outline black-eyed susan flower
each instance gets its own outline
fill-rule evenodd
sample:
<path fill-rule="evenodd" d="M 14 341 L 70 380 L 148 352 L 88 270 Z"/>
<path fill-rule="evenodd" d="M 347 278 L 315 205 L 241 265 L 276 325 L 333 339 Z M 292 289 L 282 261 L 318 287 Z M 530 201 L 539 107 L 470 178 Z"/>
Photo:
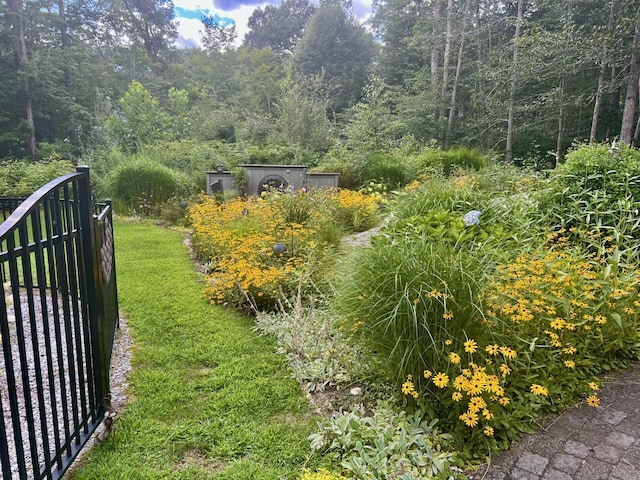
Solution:
<path fill-rule="evenodd" d="M 434 376 L 433 381 L 434 385 L 435 385 L 439 388 L 444 388 L 448 385 L 449 381 L 449 378 L 447 374 L 440 372 Z"/>
<path fill-rule="evenodd" d="M 429 370 L 424 370 L 423 375 L 425 379 L 429 379 L 434 374 Z"/>
<path fill-rule="evenodd" d="M 492 344 L 494 345 L 488 345 L 485 350 L 490 355 L 497 355 L 499 351 L 499 346 L 496 344 Z"/>
<path fill-rule="evenodd" d="M 592 407 L 598 407 L 600 404 L 600 400 L 597 396 L 593 395 L 589 395 L 591 396 L 587 397 L 587 404 Z"/>
<path fill-rule="evenodd" d="M 452 319 L 454 315 L 452 311 L 451 310 L 446 310 L 442 316 L 444 319 L 449 320 L 447 319 Z"/>
<path fill-rule="evenodd" d="M 589 382 L 588 386 L 589 386 L 590 389 L 594 391 L 598 391 L 599 389 L 599 385 L 595 382 Z"/>
<path fill-rule="evenodd" d="M 469 353 L 473 353 L 477 351 L 478 346 L 476 341 L 472 339 L 470 339 L 464 342 L 464 348 L 465 352 Z"/>
<path fill-rule="evenodd" d="M 541 396 L 548 396 L 548 389 L 538 384 L 532 384 L 530 388 L 531 393 Z"/>
<path fill-rule="evenodd" d="M 509 366 L 505 364 L 501 364 L 499 368 L 502 375 L 503 376 L 507 377 L 506 376 L 510 375 L 512 371 L 510 367 Z"/>
<path fill-rule="evenodd" d="M 564 364 L 567 368 L 571 369 L 574 369 L 576 365 L 574 361 L 572 360 L 566 360 L 565 362 L 564 360 Z"/>
<path fill-rule="evenodd" d="M 458 401 L 462 400 L 463 396 L 460 392 L 456 391 L 457 392 L 453 392 L 452 396 L 452 400 L 456 402 L 460 402 Z"/>
<path fill-rule="evenodd" d="M 475 427 L 478 423 L 478 415 L 474 413 L 470 412 L 465 412 L 459 416 L 459 419 L 463 421 L 467 426 L 471 427 Z"/>
<path fill-rule="evenodd" d="M 490 437 L 494 435 L 494 431 L 493 427 L 488 426 L 484 428 L 484 434 L 488 437 Z"/>
<path fill-rule="evenodd" d="M 502 396 L 499 400 L 500 405 L 505 406 L 506 406 L 510 403 L 510 399 L 507 397 Z"/>
<path fill-rule="evenodd" d="M 461 356 L 454 352 L 451 352 L 449 355 L 449 361 L 454 364 L 459 364 L 461 360 Z"/>
<path fill-rule="evenodd" d="M 444 343 L 446 343 L 444 344 L 448 346 L 452 345 L 452 340 L 450 339 L 446 339 Z"/>

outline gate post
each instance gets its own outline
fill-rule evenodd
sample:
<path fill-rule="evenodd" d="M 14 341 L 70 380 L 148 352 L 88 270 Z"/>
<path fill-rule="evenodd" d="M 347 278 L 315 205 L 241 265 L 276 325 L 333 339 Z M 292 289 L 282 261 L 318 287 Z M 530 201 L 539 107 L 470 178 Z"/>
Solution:
<path fill-rule="evenodd" d="M 93 205 L 88 166 L 76 166 L 77 172 L 85 174 L 78 181 L 78 206 L 80 218 L 80 224 L 79 228 L 81 240 L 82 260 L 85 278 L 87 310 L 89 315 L 89 327 L 91 339 L 91 352 L 96 403 L 93 407 L 95 418 L 100 419 L 104 413 L 104 408 L 103 400 L 109 389 L 108 365 L 107 354 L 104 350 L 104 322 L 102 308 L 102 299 L 99 291 L 100 279 L 99 260 L 96 256 L 96 234 L 94 220 Z"/>

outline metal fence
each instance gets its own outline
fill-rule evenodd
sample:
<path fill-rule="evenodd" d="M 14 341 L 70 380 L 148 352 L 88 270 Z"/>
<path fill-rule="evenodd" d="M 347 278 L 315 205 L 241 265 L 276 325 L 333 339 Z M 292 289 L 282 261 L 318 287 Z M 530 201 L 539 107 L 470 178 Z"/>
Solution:
<path fill-rule="evenodd" d="M 3 479 L 60 479 L 103 418 L 108 405 L 109 383 L 109 365 L 118 315 L 111 204 L 96 204 L 91 193 L 88 167 L 78 167 L 76 172 L 60 177 L 44 186 L 26 199 L 0 199 L 0 274 L 3 284 L 3 293 L 0 297 L 1 322 L 0 391 L 0 469 Z"/>

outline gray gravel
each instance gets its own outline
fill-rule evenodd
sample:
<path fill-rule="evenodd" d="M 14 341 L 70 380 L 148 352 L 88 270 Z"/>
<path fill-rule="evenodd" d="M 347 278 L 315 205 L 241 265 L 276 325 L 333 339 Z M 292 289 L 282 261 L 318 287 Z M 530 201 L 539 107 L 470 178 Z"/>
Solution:
<path fill-rule="evenodd" d="M 64 437 L 64 427 L 73 428 L 73 403 L 82 401 L 82 396 L 88 395 L 88 386 L 86 380 L 72 396 L 69 388 L 63 388 L 70 383 L 69 368 L 86 370 L 84 363 L 73 360 L 66 362 L 64 369 L 47 372 L 46 361 L 47 355 L 45 337 L 49 336 L 50 354 L 56 366 L 58 356 L 67 358 L 67 344 L 64 331 L 56 333 L 53 320 L 43 319 L 41 299 L 37 293 L 32 304 L 35 321 L 32 326 L 28 320 L 29 308 L 25 292 L 20 292 L 22 317 L 26 319 L 23 323 L 23 337 L 27 339 L 23 355 L 27 360 L 26 381 L 23 380 L 21 371 L 15 371 L 16 389 L 20 414 L 20 428 L 23 440 L 22 447 L 27 465 L 31 464 L 32 453 L 36 455 L 40 466 L 44 465 L 47 450 L 53 452 Z M 125 321 L 121 318 L 121 327 L 116 336 L 111 368 L 112 408 L 120 411 L 126 403 L 127 373 L 130 367 L 129 347 L 131 343 Z M 8 446 L 11 459 L 13 478 L 18 478 L 17 451 L 13 436 L 13 428 L 10 409 L 6 366 L 3 351 L 0 357 L 0 397 L 2 401 L 2 412 L 9 442 Z M 12 362 L 16 367 L 19 363 L 20 353 L 16 344 L 20 326 L 16 323 L 16 313 L 10 288 L 5 284 L 4 293 L 7 304 L 7 318 L 10 334 L 8 339 L 2 337 L 2 345 L 11 345 Z M 31 394 L 32 404 L 38 406 L 38 394 L 42 395 L 44 418 L 40 418 L 39 408 L 34 408 L 33 418 L 27 418 L 25 406 L 25 394 Z M 29 425 L 35 426 L 34 431 L 37 447 L 35 453 L 29 450 Z M 51 298 L 48 294 L 44 300 L 47 312 L 53 311 Z M 81 335 L 82 331 L 72 332 L 69 339 L 75 344 L 76 335 Z M 48 435 L 44 438 L 41 432 L 41 423 L 46 426 Z M 32 328 L 36 329 L 37 344 L 32 343 Z M 38 393 L 37 380 L 40 374 L 43 387 Z M 59 420 L 57 430 L 53 424 L 54 413 Z M 92 438 L 86 445 L 90 446 L 95 442 Z M 63 408 L 65 396 L 67 407 Z"/>

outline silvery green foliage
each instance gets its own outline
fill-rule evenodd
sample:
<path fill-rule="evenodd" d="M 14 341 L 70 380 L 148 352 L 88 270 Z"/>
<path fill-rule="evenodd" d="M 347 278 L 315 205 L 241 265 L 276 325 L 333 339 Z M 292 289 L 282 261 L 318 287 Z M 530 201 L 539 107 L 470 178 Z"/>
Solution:
<path fill-rule="evenodd" d="M 429 478 L 448 479 L 462 478 L 461 471 L 457 466 L 458 461 L 454 453 L 446 450 L 447 443 L 452 436 L 439 433 L 436 427 L 437 420 L 428 421 L 420 410 L 411 414 L 404 411 L 395 411 L 390 406 L 381 403 L 372 416 L 367 416 L 362 406 L 350 412 L 342 412 L 320 424 L 321 431 L 310 436 L 312 450 L 327 450 L 340 460 L 342 467 L 350 471 L 358 478 L 363 480 L 384 479 L 390 478 L 404 480 L 412 480 Z"/>
<path fill-rule="evenodd" d="M 293 304 L 289 303 L 277 313 L 258 313 L 256 317 L 256 330 L 264 334 L 274 335 L 278 343 L 278 353 L 285 355 L 293 371 L 293 375 L 308 392 L 324 391 L 326 387 L 349 383 L 352 379 L 351 374 L 354 366 L 362 357 L 354 346 L 350 345 L 346 338 L 346 334 L 336 324 L 336 320 L 326 312 L 312 305 L 305 308 L 299 298 Z"/>

